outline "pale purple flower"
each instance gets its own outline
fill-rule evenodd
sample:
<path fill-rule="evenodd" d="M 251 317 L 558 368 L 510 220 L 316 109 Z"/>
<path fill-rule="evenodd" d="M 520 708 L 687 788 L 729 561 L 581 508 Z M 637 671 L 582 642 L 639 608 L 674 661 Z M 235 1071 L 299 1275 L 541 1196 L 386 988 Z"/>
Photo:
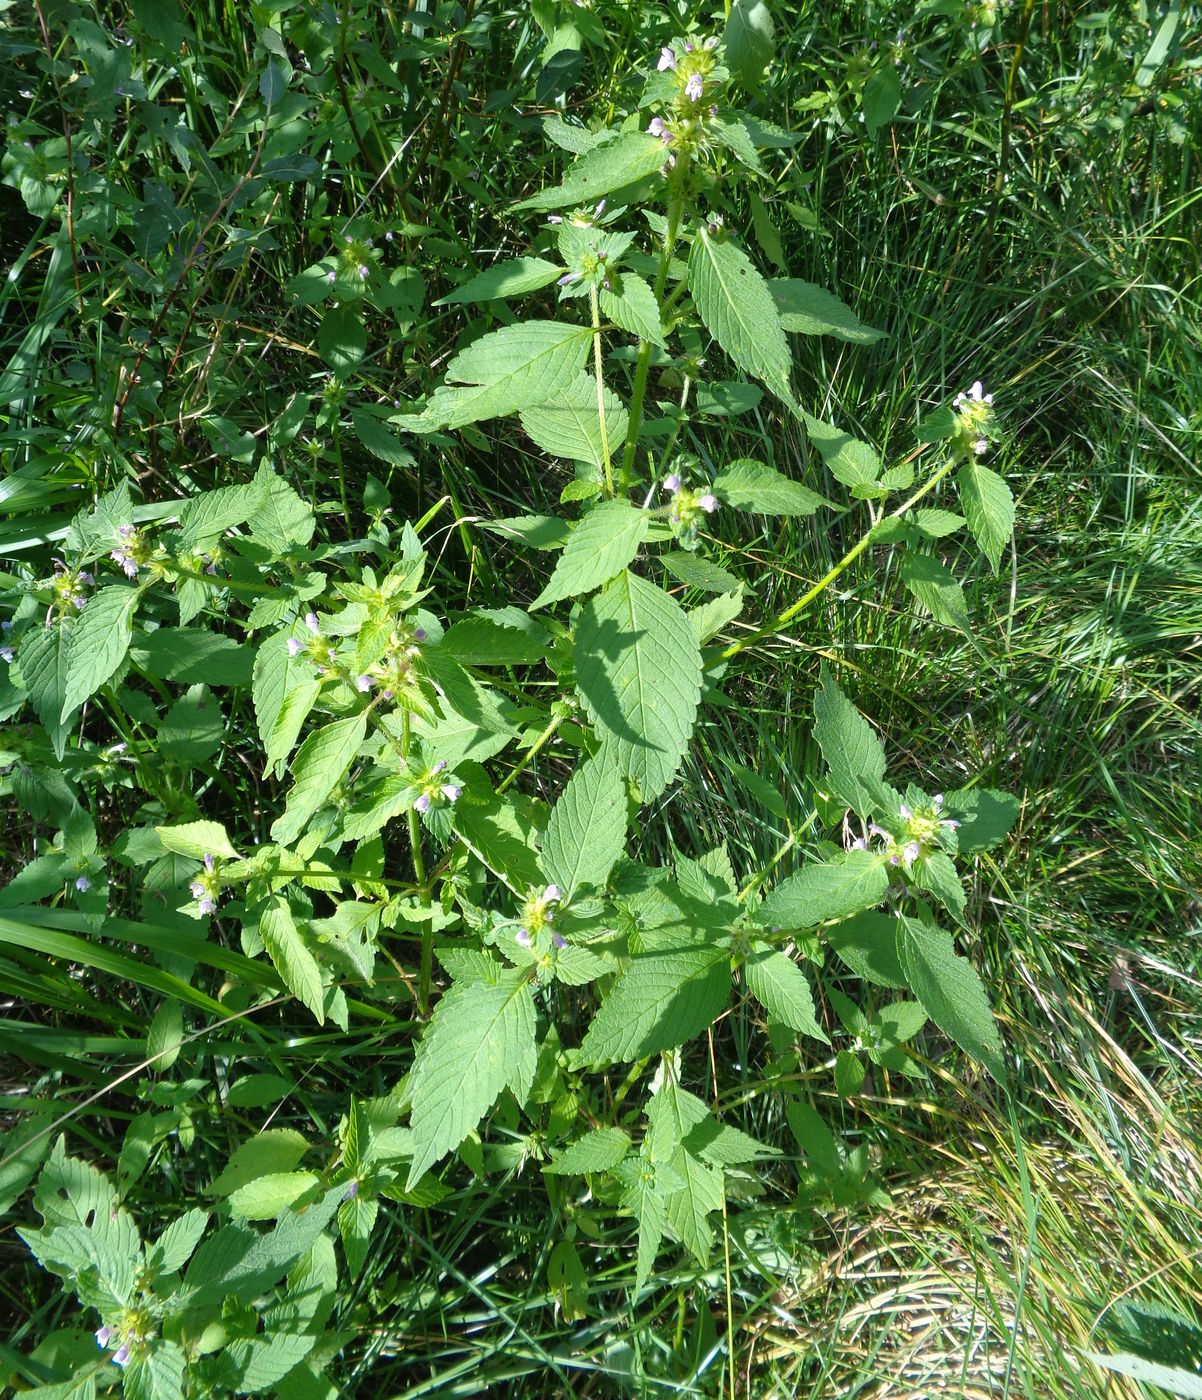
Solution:
<path fill-rule="evenodd" d="M 329 285 L 333 285 L 336 280 L 336 270 L 331 268 L 325 275 L 325 279 Z"/>
<path fill-rule="evenodd" d="M 932 799 L 933 806 L 937 809 L 942 808 L 945 799 L 943 794 L 941 793 L 935 795 Z"/>
<path fill-rule="evenodd" d="M 520 947 L 527 948 L 531 946 L 532 940 L 530 932 L 524 927 L 519 927 L 515 935 L 515 940 Z"/>
<path fill-rule="evenodd" d="M 125 1366 L 130 1359 L 130 1350 L 128 1346 L 123 1344 L 112 1356 L 112 1361 L 120 1366 Z"/>
<path fill-rule="evenodd" d="M 711 514 L 718 510 L 719 506 L 718 498 L 712 493 L 706 493 L 698 499 L 698 506 L 707 513 Z"/>
<path fill-rule="evenodd" d="M 216 906 L 216 901 L 211 897 L 207 896 L 198 900 L 198 909 L 201 914 L 206 915 L 210 915 L 215 912 Z"/>
<path fill-rule="evenodd" d="M 903 820 L 909 820 L 912 814 L 909 805 L 904 802 L 899 805 L 899 814 Z"/>
<path fill-rule="evenodd" d="M 443 772 L 448 767 L 446 759 L 441 759 L 436 762 L 431 771 L 434 775 Z"/>
<path fill-rule="evenodd" d="M 867 844 L 864 838 L 858 837 L 852 842 L 851 849 L 853 850 L 862 851 L 867 849 Z"/>
<path fill-rule="evenodd" d="M 557 950 L 561 950 L 567 946 L 567 941 L 559 932 L 552 932 L 551 937 L 552 946 Z"/>
<path fill-rule="evenodd" d="M 675 70 L 676 64 L 676 59 L 672 49 L 668 46 L 663 46 L 657 64 L 657 71 Z"/>
<path fill-rule="evenodd" d="M 205 895 L 205 886 L 200 880 L 194 880 L 190 882 L 189 889 L 194 899 L 200 900 Z"/>
<path fill-rule="evenodd" d="M 557 226 L 563 223 L 563 216 L 559 215 L 549 215 L 546 221 L 549 225 Z"/>
<path fill-rule="evenodd" d="M 921 856 L 921 849 L 917 842 L 910 841 L 904 848 L 902 852 L 903 859 L 907 866 L 912 864 Z"/>
<path fill-rule="evenodd" d="M 570 285 L 580 279 L 580 273 L 569 271 L 559 278 L 557 284 L 562 287 Z"/>
<path fill-rule="evenodd" d="M 462 793 L 462 788 L 455 784 L 445 784 L 441 790 L 443 796 L 447 802 L 452 804 L 458 800 Z"/>
<path fill-rule="evenodd" d="M 0 659 L 2 659 L 7 663 L 12 663 L 15 656 L 15 649 L 10 646 L 0 647 Z"/>
<path fill-rule="evenodd" d="M 671 473 L 663 480 L 663 491 L 674 494 L 680 491 L 682 483 L 680 476 L 675 473 Z"/>
<path fill-rule="evenodd" d="M 369 692 L 373 684 L 372 677 L 366 673 L 357 677 L 356 683 L 357 689 L 360 693 L 365 693 Z"/>
<path fill-rule="evenodd" d="M 544 891 L 543 898 L 544 902 L 558 902 L 562 900 L 562 890 L 555 884 L 549 884 Z"/>
<path fill-rule="evenodd" d="M 369 273 L 369 267 L 365 264 L 361 264 L 358 268 L 358 274 L 361 280 L 367 280 Z"/>
<path fill-rule="evenodd" d="M 203 859 L 203 863 L 207 871 L 211 872 L 214 870 L 215 866 L 214 860 L 211 853 L 205 852 Z"/>
<path fill-rule="evenodd" d="M 414 628 L 413 634 L 414 640 L 420 643 L 426 641 L 427 637 L 427 633 L 425 629 L 421 627 Z"/>
<path fill-rule="evenodd" d="M 977 455 L 983 454 L 987 450 L 988 444 L 986 439 L 978 439 L 974 445 L 974 449 Z"/>
<path fill-rule="evenodd" d="M 425 813 L 429 811 L 431 803 L 431 799 L 429 794 L 423 792 L 417 798 L 414 803 L 414 809 L 420 813 Z"/>
<path fill-rule="evenodd" d="M 369 237 L 365 239 L 365 246 L 370 249 L 370 248 L 374 247 L 374 242 L 372 238 Z"/>
<path fill-rule="evenodd" d="M 75 889 L 81 893 L 86 893 L 91 887 L 91 882 L 87 875 L 80 875 L 74 882 Z"/>
<path fill-rule="evenodd" d="M 648 133 L 659 138 L 663 138 L 665 134 L 666 128 L 665 124 L 661 118 L 657 116 L 651 119 L 648 128 Z"/>
<path fill-rule="evenodd" d="M 394 238 L 394 232 L 391 230 L 387 230 L 384 234 L 384 241 L 391 243 Z"/>
<path fill-rule="evenodd" d="M 103 1348 L 107 1347 L 109 1341 L 114 1335 L 113 1330 L 107 1326 L 103 1326 L 95 1332 L 95 1338 L 98 1345 Z"/>
<path fill-rule="evenodd" d="M 320 635 L 320 626 L 318 616 L 313 612 L 308 612 L 305 616 L 304 621 L 309 630 L 316 635 Z"/>
<path fill-rule="evenodd" d="M 704 40 L 703 47 L 706 49 L 711 51 L 717 48 L 719 43 L 717 36 L 711 35 Z"/>
<path fill-rule="evenodd" d="M 291 637 L 287 639 L 286 648 L 289 656 L 295 658 L 303 650 L 304 644 L 299 638 Z"/>
<path fill-rule="evenodd" d="M 693 74 L 688 79 L 685 86 L 685 96 L 690 100 L 696 102 L 702 99 L 704 91 L 704 84 L 700 74 Z"/>
<path fill-rule="evenodd" d="M 353 1200 L 357 1197 L 359 1190 L 359 1182 L 353 1179 L 348 1185 L 342 1197 L 343 1202 Z"/>

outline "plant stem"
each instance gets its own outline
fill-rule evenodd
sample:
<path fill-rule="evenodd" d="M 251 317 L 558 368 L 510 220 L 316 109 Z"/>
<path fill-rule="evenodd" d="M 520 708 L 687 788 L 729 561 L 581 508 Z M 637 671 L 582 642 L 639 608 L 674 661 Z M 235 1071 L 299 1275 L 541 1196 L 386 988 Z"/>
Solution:
<path fill-rule="evenodd" d="M 603 375 L 598 294 L 596 286 L 590 284 L 589 293 L 593 336 L 594 362 L 597 402 L 606 494 L 611 497 L 615 495 L 612 475 L 611 458 L 605 411 Z"/>
<path fill-rule="evenodd" d="M 631 400 L 629 424 L 621 468 L 621 483 L 628 481 L 634 463 L 653 346 L 651 342 L 643 340 L 640 345 Z M 669 203 L 668 222 L 660 258 L 660 263 L 653 290 L 657 307 L 660 303 L 667 279 L 673 250 L 677 239 L 684 208 L 684 195 L 682 189 L 683 168 L 678 172 L 677 191 Z"/>
<path fill-rule="evenodd" d="M 433 925 L 427 920 L 422 927 L 418 995 L 418 1011 L 424 1016 L 428 1014 L 433 965 Z M 406 813 L 415 881 L 422 890 L 423 897 L 428 903 L 430 896 L 422 851 L 420 821 L 416 811 L 411 805 Z M 402 755 L 407 761 L 411 745 L 411 722 L 409 712 L 405 710 L 402 715 Z"/>
<path fill-rule="evenodd" d="M 868 548 L 875 538 L 877 526 L 873 525 L 864 535 L 813 587 L 770 622 L 727 647 L 722 653 L 723 661 L 732 658 L 758 641 L 781 630 L 819 596 Z M 886 518 L 898 518 L 925 496 L 958 465 L 958 458 L 952 457 L 921 487 Z"/>

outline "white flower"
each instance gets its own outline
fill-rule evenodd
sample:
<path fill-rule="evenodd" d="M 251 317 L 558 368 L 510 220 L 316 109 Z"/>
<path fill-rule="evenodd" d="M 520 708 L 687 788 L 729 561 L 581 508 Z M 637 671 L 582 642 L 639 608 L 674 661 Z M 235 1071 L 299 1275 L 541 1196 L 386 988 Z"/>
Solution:
<path fill-rule="evenodd" d="M 414 809 L 420 813 L 424 813 L 428 812 L 431 804 L 431 799 L 429 795 L 423 792 L 417 798 L 414 803 Z"/>
<path fill-rule="evenodd" d="M 680 476 L 676 473 L 672 473 L 664 479 L 663 486 L 663 491 L 674 494 L 680 491 L 682 483 Z"/>
<path fill-rule="evenodd" d="M 676 66 L 676 59 L 672 49 L 668 46 L 662 47 L 657 65 L 657 71 L 674 70 Z"/>
<path fill-rule="evenodd" d="M 705 493 L 699 498 L 697 503 L 699 507 L 707 513 L 713 513 L 718 510 L 719 506 L 718 498 L 712 493 Z"/>
<path fill-rule="evenodd" d="M 692 101 L 701 101 L 704 91 L 704 84 L 700 74 L 693 74 L 688 79 L 685 86 L 685 96 Z"/>
<path fill-rule="evenodd" d="M 286 646 L 289 656 L 294 658 L 300 653 L 303 648 L 303 643 L 299 638 L 290 637 L 287 641 Z"/>
<path fill-rule="evenodd" d="M 522 948 L 530 948 L 532 940 L 530 932 L 525 927 L 519 927 L 515 935 L 515 940 Z"/>
<path fill-rule="evenodd" d="M 665 131 L 665 125 L 663 120 L 657 116 L 651 119 L 648 128 L 648 134 L 662 138 Z"/>
<path fill-rule="evenodd" d="M 562 890 L 555 884 L 549 884 L 544 891 L 543 898 L 544 902 L 560 902 L 562 899 Z"/>
<path fill-rule="evenodd" d="M 441 788 L 442 794 L 447 801 L 452 804 L 458 800 L 462 793 L 462 789 L 457 784 L 446 784 Z"/>
<path fill-rule="evenodd" d="M 320 635 L 320 627 L 318 618 L 315 613 L 310 611 L 305 616 L 304 621 L 309 630 L 316 635 Z"/>

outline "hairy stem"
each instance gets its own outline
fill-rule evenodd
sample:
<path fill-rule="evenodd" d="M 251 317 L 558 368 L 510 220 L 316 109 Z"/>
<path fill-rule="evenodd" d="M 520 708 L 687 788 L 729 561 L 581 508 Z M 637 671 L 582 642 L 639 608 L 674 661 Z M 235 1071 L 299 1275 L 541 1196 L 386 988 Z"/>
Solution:
<path fill-rule="evenodd" d="M 598 412 L 606 495 L 612 497 L 614 492 L 610 450 L 605 412 L 604 389 L 598 295 L 596 285 L 590 285 L 589 292 L 591 317 L 593 333 L 594 366 Z"/>

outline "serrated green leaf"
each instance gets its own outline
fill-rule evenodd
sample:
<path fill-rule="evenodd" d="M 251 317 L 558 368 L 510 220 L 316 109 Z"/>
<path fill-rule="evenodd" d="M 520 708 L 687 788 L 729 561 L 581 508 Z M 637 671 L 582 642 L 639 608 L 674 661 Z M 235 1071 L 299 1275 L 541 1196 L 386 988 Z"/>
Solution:
<path fill-rule="evenodd" d="M 633 560 L 647 533 L 649 521 L 648 513 L 620 499 L 603 502 L 589 512 L 576 527 L 559 557 L 550 580 L 531 605 L 531 611 L 566 598 L 576 597 L 600 587 L 618 574 Z"/>
<path fill-rule="evenodd" d="M 681 1045 L 708 1027 L 726 1005 L 730 990 L 729 952 L 724 948 L 704 947 L 695 949 L 652 952 L 637 957 L 617 981 L 591 1023 L 577 1056 L 582 1064 L 598 1065 L 635 1060 Z"/>
<path fill-rule="evenodd" d="M 264 771 L 282 774 L 285 763 L 313 706 L 320 688 L 320 681 L 311 662 L 302 657 L 290 657 L 287 647 L 288 635 L 281 631 L 266 640 L 259 648 L 254 660 L 252 694 L 258 731 L 265 753 Z"/>
<path fill-rule="evenodd" d="M 690 610 L 687 615 L 690 626 L 699 645 L 707 643 L 729 622 L 740 615 L 744 606 L 744 590 L 740 587 L 736 592 L 720 595 Z"/>
<path fill-rule="evenodd" d="M 604 455 L 601 437 L 595 378 L 581 372 L 553 400 L 522 410 L 520 419 L 523 429 L 537 445 L 550 455 L 584 463 L 595 468 L 599 474 L 604 468 Z M 628 429 L 628 414 L 618 397 L 606 387 L 603 391 L 606 435 L 611 457 L 625 440 Z"/>
<path fill-rule="evenodd" d="M 520 257 L 490 266 L 432 304 L 436 308 L 447 304 L 480 303 L 516 296 L 540 289 L 555 281 L 562 271 L 561 266 L 538 257 Z"/>
<path fill-rule="evenodd" d="M 76 622 L 56 621 L 49 626 L 33 628 L 23 636 L 15 664 L 29 699 L 51 739 L 56 756 L 61 759 L 65 747 L 66 732 L 61 717 L 65 711 L 64 702 L 66 696 L 71 634 Z"/>
<path fill-rule="evenodd" d="M 961 585 L 941 562 L 928 554 L 907 550 L 903 553 L 899 568 L 900 577 L 907 588 L 921 605 L 928 610 L 936 621 L 968 633 L 970 627 L 967 604 Z"/>
<path fill-rule="evenodd" d="M 440 645 L 462 665 L 473 666 L 533 664 L 543 659 L 550 644 L 547 633 L 539 624 L 516 609 L 497 610 L 493 615 L 473 614 L 452 625 L 444 635 Z M 515 615 L 511 618 L 503 616 L 507 612 Z"/>
<path fill-rule="evenodd" d="M 206 820 L 170 826 L 155 827 L 155 831 L 163 848 L 174 853 L 202 861 L 206 854 L 223 859 L 237 859 L 239 854 L 231 842 L 222 824 Z"/>
<path fill-rule="evenodd" d="M 627 825 L 626 790 L 616 766 L 604 751 L 579 766 L 553 807 L 544 838 L 541 866 L 549 881 L 559 886 L 568 901 L 580 887 L 603 888 L 612 869 L 624 850 Z"/>
<path fill-rule="evenodd" d="M 615 1127 L 606 1127 L 591 1131 L 556 1153 L 552 1162 L 543 1165 L 543 1171 L 550 1174 L 577 1175 L 614 1169 L 627 1155 L 633 1143 L 626 1133 Z"/>
<path fill-rule="evenodd" d="M 666 1226 L 665 1202 L 668 1194 L 680 1188 L 680 1179 L 667 1164 L 654 1165 L 642 1158 L 623 1162 L 615 1171 L 624 1188 L 620 1207 L 634 1215 L 639 1225 L 634 1293 L 636 1297 L 650 1278 Z"/>
<path fill-rule="evenodd" d="M 312 1352 L 318 1340 L 316 1336 L 301 1332 L 279 1332 L 269 1338 L 238 1338 L 228 1344 L 222 1357 L 223 1375 L 228 1375 L 231 1390 L 240 1395 L 257 1394 L 277 1386 Z M 309 1391 L 301 1394 L 325 1395 L 324 1387 L 320 1382 Z M 285 1393 L 281 1385 L 279 1394 Z"/>
<path fill-rule="evenodd" d="M 554 209 L 598 200 L 659 172 L 666 160 L 664 147 L 660 139 L 641 132 L 631 132 L 616 135 L 594 146 L 570 166 L 562 182 L 514 205 L 514 211 Z"/>
<path fill-rule="evenodd" d="M 143 1346 L 135 1348 L 122 1377 L 122 1387 L 126 1400 L 184 1400 L 184 1378 L 186 1362 L 183 1350 L 173 1342 L 161 1337 L 154 1337 Z"/>
<path fill-rule="evenodd" d="M 653 799 L 661 793 L 678 768 L 693 729 L 700 696 L 701 660 L 697 638 L 678 603 L 656 586 L 626 571 L 583 608 L 577 625 L 574 650 L 578 689 L 591 720 L 607 737 L 621 769 L 638 784 L 644 802 Z"/>
<path fill-rule="evenodd" d="M 324 1003 L 321 974 L 316 960 L 298 930 L 287 902 L 281 896 L 274 896 L 259 917 L 258 930 L 268 954 L 290 992 L 310 1010 L 319 1023 L 324 1023 Z"/>
<path fill-rule="evenodd" d="M 727 63 L 731 72 L 748 92 L 756 93 L 760 88 L 765 70 L 775 52 L 775 30 L 771 14 L 765 0 L 731 0 L 724 33 L 724 49 Z"/>
<path fill-rule="evenodd" d="M 865 121 L 865 126 L 869 136 L 873 137 L 896 116 L 901 104 L 901 89 L 899 79 L 892 63 L 886 62 L 870 77 L 865 85 L 861 98 Z"/>
<path fill-rule="evenodd" d="M 743 972 L 748 988 L 772 1018 L 796 1031 L 829 1043 L 828 1038 L 817 1021 L 811 989 L 804 974 L 792 958 L 763 944 L 755 944 L 743 965 Z"/>
<path fill-rule="evenodd" d="M 821 686 L 814 700 L 815 717 L 814 736 L 821 749 L 829 771 L 830 784 L 835 791 L 861 818 L 865 818 L 882 804 L 886 763 L 884 751 L 873 730 L 844 694 L 823 664 L 821 671 Z"/>
<path fill-rule="evenodd" d="M 981 980 L 970 962 L 955 953 L 952 938 L 943 930 L 906 916 L 900 916 L 898 922 L 898 953 L 910 987 L 935 1023 L 963 1049 L 981 1063 L 995 1079 L 1004 1084 L 1007 1078 L 1000 1035 Z"/>
<path fill-rule="evenodd" d="M 910 881 L 915 887 L 932 893 L 956 919 L 962 922 L 966 904 L 966 897 L 960 877 L 952 860 L 942 851 L 930 850 L 910 869 Z"/>
<path fill-rule="evenodd" d="M 893 988 L 902 988 L 908 984 L 897 954 L 897 930 L 895 918 L 880 913 L 865 912 L 827 928 L 822 935 L 840 958 L 856 975 L 873 984 Z"/>
<path fill-rule="evenodd" d="M 1011 794 L 984 788 L 972 788 L 946 794 L 946 807 L 949 815 L 961 822 L 956 836 L 960 854 L 969 854 L 987 850 L 998 844 L 1009 832 L 1017 818 L 1021 807 L 1019 800 Z"/>
<path fill-rule="evenodd" d="M 1015 513 L 1014 499 L 1006 482 L 999 474 L 970 460 L 955 475 L 961 503 L 971 531 L 996 575 L 1002 551 L 1012 538 Z"/>
<path fill-rule="evenodd" d="M 140 596 L 137 589 L 117 585 L 101 589 L 89 599 L 81 617 L 72 630 L 60 717 L 64 721 L 114 675 L 124 660 L 132 637 L 132 621 Z"/>
<path fill-rule="evenodd" d="M 362 409 L 352 409 L 350 414 L 353 429 L 360 442 L 373 456 L 390 465 L 405 468 L 416 467 L 416 460 L 412 452 L 378 418 Z"/>
<path fill-rule="evenodd" d="M 1202 1400 L 1202 1374 L 1174 1365 L 1166 1365 L 1131 1352 L 1107 1354 L 1086 1350 L 1082 1354 L 1101 1368 L 1159 1388 L 1185 1400 Z"/>
<path fill-rule="evenodd" d="M 421 416 L 434 427 L 455 428 L 486 419 L 512 414 L 559 397 L 581 373 L 591 339 L 591 328 L 536 320 L 509 325 L 482 337 L 453 359 L 447 369 L 447 384 L 436 390 Z"/>
<path fill-rule="evenodd" d="M 714 480 L 714 490 L 723 501 L 736 508 L 769 515 L 804 516 L 814 514 L 820 507 L 831 504 L 821 496 L 762 462 L 752 459 L 739 459 L 726 467 Z"/>
<path fill-rule="evenodd" d="M 613 282 L 612 290 L 601 290 L 599 294 L 599 308 L 603 315 L 614 321 L 618 326 L 641 339 L 662 347 L 666 345 L 660 317 L 660 310 L 651 287 L 644 279 L 626 270 L 619 274 Z"/>
<path fill-rule="evenodd" d="M 308 1171 L 267 1174 L 243 1185 L 229 1194 L 228 1203 L 232 1217 L 258 1221 L 274 1219 L 297 1202 L 319 1184 L 320 1178 L 317 1173 Z"/>
<path fill-rule="evenodd" d="M 673 551 L 658 557 L 658 561 L 678 580 L 690 586 L 706 592 L 721 593 L 741 590 L 742 584 L 739 579 L 708 559 L 686 551 Z"/>
<path fill-rule="evenodd" d="M 191 499 L 182 507 L 179 517 L 179 545 L 194 548 L 219 540 L 226 531 L 247 521 L 263 501 L 264 483 L 260 478 L 248 484 L 226 487 L 204 493 Z"/>
<path fill-rule="evenodd" d="M 831 335 L 846 342 L 869 345 L 885 338 L 885 333 L 864 325 L 850 308 L 832 293 L 810 282 L 792 278 L 770 279 L 768 286 L 785 331 L 809 335 Z"/>
<path fill-rule="evenodd" d="M 309 1149 L 309 1144 L 302 1134 L 292 1129 L 269 1128 L 248 1139 L 237 1147 L 224 1169 L 205 1191 L 210 1195 L 226 1196 L 264 1175 L 292 1171 Z"/>
<path fill-rule="evenodd" d="M 699 413 L 718 417 L 739 415 L 754 410 L 762 402 L 763 392 L 757 385 L 742 381 L 722 381 L 696 385 L 695 409 Z"/>
<path fill-rule="evenodd" d="M 532 824 L 526 816 L 520 815 L 511 801 L 494 794 L 485 801 L 458 802 L 452 811 L 455 829 L 469 848 L 483 863 L 503 880 L 514 893 L 523 898 L 541 879 L 541 869 L 532 834 Z"/>
<path fill-rule="evenodd" d="M 344 303 L 327 309 L 323 315 L 318 332 L 318 348 L 323 360 L 337 372 L 344 373 L 355 368 L 362 360 L 366 352 L 366 331 L 361 314 L 353 305 Z"/>
<path fill-rule="evenodd" d="M 690 287 L 699 316 L 712 335 L 736 364 L 749 374 L 762 379 L 771 392 L 791 406 L 795 406 L 789 382 L 792 364 L 789 346 L 767 283 L 737 244 L 723 236 L 713 237 L 703 225 L 697 229 L 689 259 Z"/>
<path fill-rule="evenodd" d="M 529 1091 L 536 1066 L 535 1011 L 527 969 L 506 970 L 494 982 L 480 981 L 454 985 L 440 1000 L 419 1046 L 409 1083 L 415 1149 L 406 1186 L 411 1190 L 428 1169 L 461 1144 L 508 1086 L 521 1102 Z"/>
<path fill-rule="evenodd" d="M 379 1202 L 373 1198 L 357 1195 L 341 1204 L 338 1214 L 339 1229 L 348 1266 L 352 1276 L 359 1276 L 366 1258 L 372 1231 L 378 1216 Z"/>
<path fill-rule="evenodd" d="M 147 1268 L 152 1275 L 159 1276 L 171 1274 L 180 1270 L 191 1256 L 203 1235 L 210 1218 L 209 1212 L 199 1208 L 192 1208 L 174 1219 L 163 1231 L 156 1242 L 147 1250 Z"/>
<path fill-rule="evenodd" d="M 881 473 L 880 459 L 870 445 L 854 438 L 829 424 L 803 413 L 802 417 L 811 441 L 818 450 L 831 474 L 844 485 L 851 487 L 868 487 L 877 482 Z"/>
<path fill-rule="evenodd" d="M 312 815 L 318 810 L 345 775 L 361 747 L 366 731 L 366 715 L 357 714 L 335 722 L 309 735 L 299 749 L 292 765 L 293 785 L 289 793 L 284 814 L 271 827 L 273 840 L 286 846 L 298 837 Z"/>
<path fill-rule="evenodd" d="M 889 880 L 885 858 L 881 853 L 865 850 L 851 850 L 826 862 L 811 861 L 801 870 L 778 885 L 762 904 L 758 916 L 764 924 L 787 930 L 809 929 L 829 920 L 844 918 L 879 904 L 888 888 Z"/>
<path fill-rule="evenodd" d="M 193 628 L 160 627 L 155 632 L 136 635 L 131 642 L 130 659 L 136 668 L 152 678 L 186 684 L 203 683 L 213 686 L 243 686 L 250 683 L 254 656 L 252 649 L 222 634 Z"/>

